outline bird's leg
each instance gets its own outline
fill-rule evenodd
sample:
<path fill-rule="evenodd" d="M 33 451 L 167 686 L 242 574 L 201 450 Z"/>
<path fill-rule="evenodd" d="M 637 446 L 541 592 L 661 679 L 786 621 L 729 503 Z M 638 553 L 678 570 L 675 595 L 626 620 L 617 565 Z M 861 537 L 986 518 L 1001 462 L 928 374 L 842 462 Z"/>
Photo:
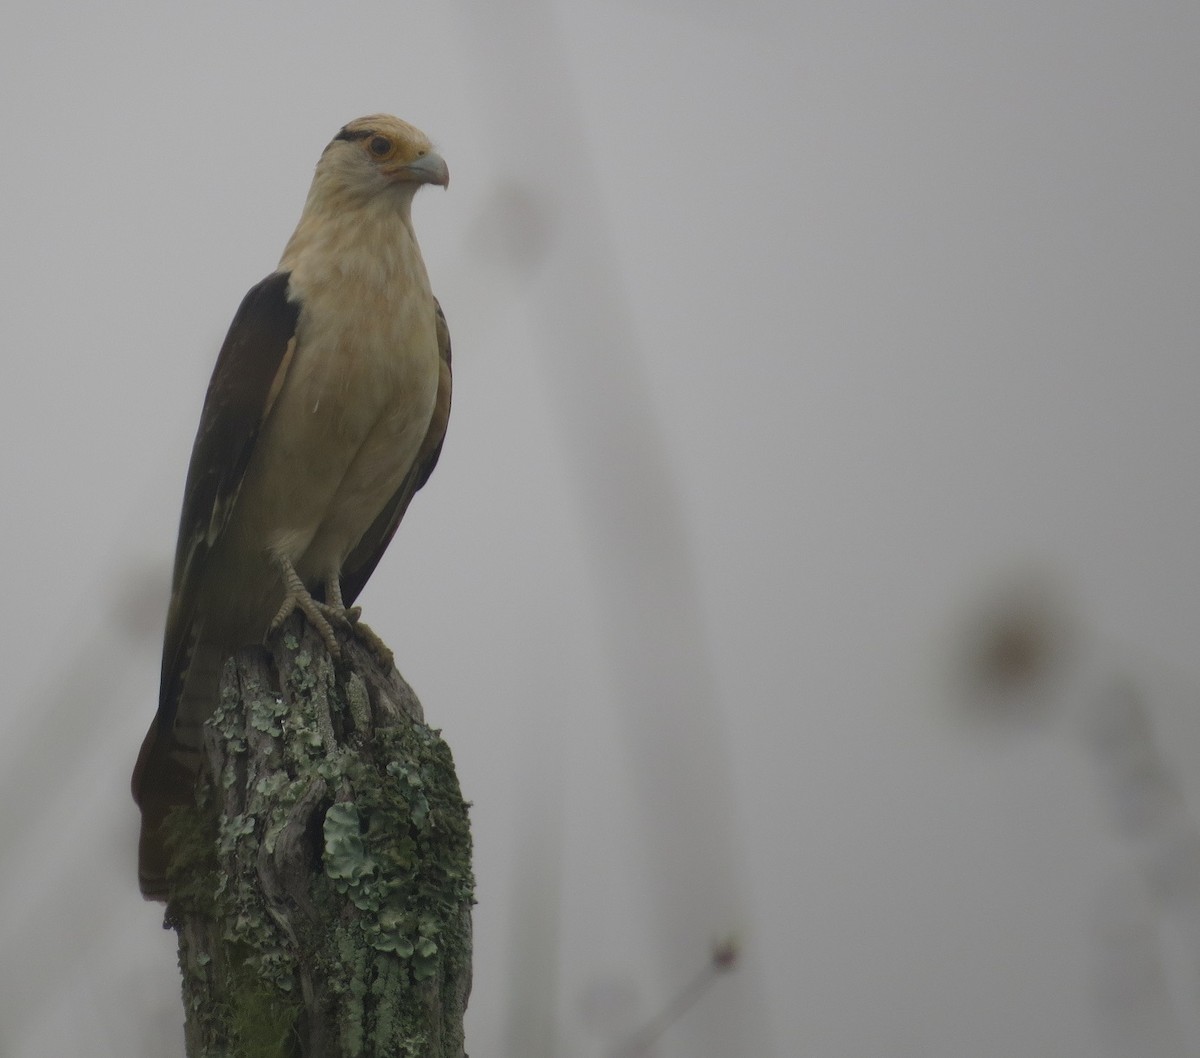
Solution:
<path fill-rule="evenodd" d="M 276 555 L 274 561 L 281 575 L 285 592 L 284 599 L 269 627 L 269 634 L 277 630 L 286 619 L 296 610 L 300 610 L 321 636 L 331 655 L 340 656 L 341 651 L 331 623 L 337 623 L 349 628 L 352 622 L 341 602 L 340 587 L 337 593 L 336 604 L 319 603 L 304 585 L 290 560 L 284 556 Z"/>
<path fill-rule="evenodd" d="M 340 576 L 335 572 L 327 579 L 325 594 L 328 606 L 340 611 L 344 616 L 345 620 L 352 624 L 357 623 L 361 614 L 361 607 L 347 607 L 344 603 L 340 583 Z"/>
<path fill-rule="evenodd" d="M 366 624 L 360 620 L 361 607 L 345 607 L 338 576 L 335 572 L 326 582 L 326 596 L 330 606 L 338 607 L 355 634 L 376 657 L 385 669 L 390 669 L 395 661 L 393 653 L 376 633 Z"/>

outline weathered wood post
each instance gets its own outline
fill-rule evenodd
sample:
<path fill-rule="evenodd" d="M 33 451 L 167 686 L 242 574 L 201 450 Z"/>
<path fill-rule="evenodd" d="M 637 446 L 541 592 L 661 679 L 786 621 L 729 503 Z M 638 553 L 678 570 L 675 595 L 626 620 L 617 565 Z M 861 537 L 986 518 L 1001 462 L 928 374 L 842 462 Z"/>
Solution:
<path fill-rule="evenodd" d="M 261 648 L 246 648 L 227 664 L 217 710 L 206 729 L 206 762 L 198 784 L 196 807 L 172 816 L 169 923 L 178 929 L 188 1058 L 464 1058 L 463 1017 L 470 989 L 472 880 L 468 821 L 449 748 L 424 722 L 420 703 L 402 677 L 348 633 L 338 635 L 343 656 L 332 659 L 319 635 L 295 616 Z"/>

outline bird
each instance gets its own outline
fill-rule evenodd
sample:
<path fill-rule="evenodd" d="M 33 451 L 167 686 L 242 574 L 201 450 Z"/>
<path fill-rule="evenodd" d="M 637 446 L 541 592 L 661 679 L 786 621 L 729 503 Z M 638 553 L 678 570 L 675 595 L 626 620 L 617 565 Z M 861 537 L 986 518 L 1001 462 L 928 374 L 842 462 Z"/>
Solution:
<path fill-rule="evenodd" d="M 425 484 L 438 461 L 449 417 L 452 379 L 449 328 L 431 286 L 413 229 L 410 207 L 422 185 L 449 186 L 448 166 L 424 132 L 392 115 L 376 114 L 348 122 L 323 150 L 298 222 L 275 270 L 246 293 L 221 347 L 206 395 L 187 473 L 164 638 L 158 708 L 137 757 L 131 788 L 141 812 L 138 883 L 146 899 L 167 899 L 163 822 L 173 807 L 193 803 L 205 722 L 214 712 L 223 662 L 237 649 L 263 641 L 292 611 L 301 610 L 335 656 L 339 651 L 334 626 L 366 630 L 353 603 L 374 570 L 417 490 Z"/>

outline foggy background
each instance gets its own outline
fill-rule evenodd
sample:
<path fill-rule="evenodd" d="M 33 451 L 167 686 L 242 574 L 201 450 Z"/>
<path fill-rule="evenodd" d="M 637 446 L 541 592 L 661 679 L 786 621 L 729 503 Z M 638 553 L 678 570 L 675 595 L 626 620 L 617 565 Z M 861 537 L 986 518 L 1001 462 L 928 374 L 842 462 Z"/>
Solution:
<path fill-rule="evenodd" d="M 451 166 L 450 191 L 418 195 L 414 225 L 455 342 L 455 404 L 443 457 L 361 600 L 453 751 L 472 812 L 478 885 L 468 1049 L 475 1058 L 612 1058 L 736 935 L 742 956 L 654 1045 L 659 1058 L 1180 1055 L 1200 1053 L 1200 769 L 1200 503 L 1197 498 L 1200 8 L 1193 2 L 703 2 L 76 4 L 14 0 L 0 33 L 2 445 L 4 597 L 0 758 L 0 1057 L 183 1055 L 174 937 L 137 893 L 130 769 L 156 701 L 160 639 L 185 469 L 211 364 L 240 297 L 278 262 L 322 148 L 348 119 L 387 110 L 427 130 Z"/>

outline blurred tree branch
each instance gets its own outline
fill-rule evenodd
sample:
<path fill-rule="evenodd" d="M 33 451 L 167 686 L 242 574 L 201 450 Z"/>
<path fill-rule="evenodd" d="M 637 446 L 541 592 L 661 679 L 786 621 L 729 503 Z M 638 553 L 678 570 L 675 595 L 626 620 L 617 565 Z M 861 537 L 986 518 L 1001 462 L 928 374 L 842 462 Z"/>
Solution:
<path fill-rule="evenodd" d="M 392 666 L 385 668 L 353 635 L 338 633 L 343 657 L 333 660 L 317 634 L 296 616 L 261 648 L 246 648 L 227 664 L 218 707 L 206 730 L 206 761 L 198 784 L 196 808 L 177 812 L 171 819 L 172 870 L 167 920 L 179 933 L 188 1058 L 333 1058 L 398 1056 L 464 1058 L 463 1016 L 470 988 L 472 883 L 468 821 L 448 746 L 425 724 L 419 700 Z"/>

